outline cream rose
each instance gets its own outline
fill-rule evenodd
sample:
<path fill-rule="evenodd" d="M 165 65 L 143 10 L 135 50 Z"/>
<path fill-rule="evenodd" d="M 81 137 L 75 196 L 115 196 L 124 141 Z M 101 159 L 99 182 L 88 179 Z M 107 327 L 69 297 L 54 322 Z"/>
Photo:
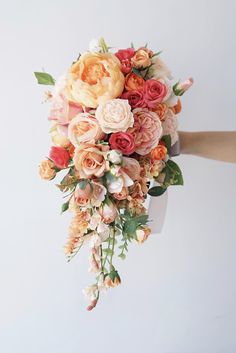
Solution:
<path fill-rule="evenodd" d="M 72 65 L 68 75 L 67 89 L 68 99 L 87 107 L 96 108 L 101 103 L 120 96 L 123 91 L 125 79 L 120 67 L 120 62 L 113 53 L 94 53 L 88 52 L 83 54 L 82 54 L 78 61 Z"/>
<path fill-rule="evenodd" d="M 106 133 L 125 132 L 128 128 L 133 126 L 134 120 L 133 115 L 131 111 L 131 107 L 128 102 L 128 100 L 120 99 L 113 99 L 99 105 L 96 111 L 95 116 L 98 121 L 100 125 L 102 130 Z"/>
<path fill-rule="evenodd" d="M 106 152 L 107 146 L 101 145 L 86 144 L 82 144 L 76 148 L 73 159 L 75 166 L 76 170 L 78 170 L 80 178 L 85 178 L 100 177 L 109 169 L 108 163 L 110 162 L 106 161 L 107 150 Z"/>
<path fill-rule="evenodd" d="M 104 137 L 104 134 L 99 125 L 97 120 L 94 117 L 87 113 L 79 113 L 70 123 L 68 129 L 68 135 L 69 139 L 74 146 L 79 146 L 79 144 L 84 143 L 94 143 L 100 140 Z"/>

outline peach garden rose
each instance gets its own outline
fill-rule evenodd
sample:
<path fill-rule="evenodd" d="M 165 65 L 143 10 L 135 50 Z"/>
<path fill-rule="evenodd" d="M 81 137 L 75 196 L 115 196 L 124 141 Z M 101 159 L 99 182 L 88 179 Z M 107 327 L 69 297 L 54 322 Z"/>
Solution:
<path fill-rule="evenodd" d="M 100 140 L 104 137 L 104 134 L 99 125 L 97 120 L 91 115 L 87 113 L 79 113 L 70 123 L 68 129 L 68 137 L 71 142 L 74 146 L 79 146 L 79 144 L 84 143 L 94 143 Z"/>
<path fill-rule="evenodd" d="M 78 61 L 74 63 L 69 71 L 67 86 L 67 92 L 69 100 L 87 107 L 96 108 L 101 103 L 120 96 L 124 88 L 124 83 L 125 79 L 123 74 L 121 71 L 121 65 L 119 60 L 113 53 L 94 53 L 88 52 L 83 54 L 82 54 Z"/>
<path fill-rule="evenodd" d="M 108 170 L 108 162 L 106 161 L 107 147 L 108 146 L 89 144 L 82 144 L 76 148 L 73 159 L 75 166 L 76 170 L 78 171 L 81 178 L 85 178 L 100 177 Z"/>

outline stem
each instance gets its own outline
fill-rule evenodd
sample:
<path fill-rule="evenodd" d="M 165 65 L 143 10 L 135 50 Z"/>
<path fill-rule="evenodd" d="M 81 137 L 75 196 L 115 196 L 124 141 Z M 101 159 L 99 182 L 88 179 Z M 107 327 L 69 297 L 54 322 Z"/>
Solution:
<path fill-rule="evenodd" d="M 112 251 L 110 259 L 110 266 L 112 266 L 112 262 L 114 253 L 115 241 L 115 230 L 116 229 L 112 228 L 113 233 L 112 236 L 112 250 L 111 248 Z"/>

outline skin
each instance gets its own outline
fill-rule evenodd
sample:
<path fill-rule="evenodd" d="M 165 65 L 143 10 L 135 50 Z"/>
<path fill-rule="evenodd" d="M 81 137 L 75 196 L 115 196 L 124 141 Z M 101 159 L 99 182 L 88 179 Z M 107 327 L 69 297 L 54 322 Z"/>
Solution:
<path fill-rule="evenodd" d="M 236 163 L 236 131 L 217 132 L 209 131 L 202 132 L 179 132 L 180 144 L 180 154 L 186 154 L 193 155 L 214 160 L 232 163 Z"/>

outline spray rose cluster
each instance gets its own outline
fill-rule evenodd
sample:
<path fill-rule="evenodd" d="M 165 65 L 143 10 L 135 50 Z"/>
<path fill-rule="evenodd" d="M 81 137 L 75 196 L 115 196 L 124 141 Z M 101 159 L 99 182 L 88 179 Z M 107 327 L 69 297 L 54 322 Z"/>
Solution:
<path fill-rule="evenodd" d="M 68 197 L 62 206 L 62 212 L 69 210 L 73 215 L 68 234 L 68 239 L 64 249 L 68 262 L 77 254 L 81 247 L 87 244 L 89 248 L 89 271 L 96 274 L 96 281 L 83 292 L 90 300 L 88 311 L 96 306 L 100 292 L 109 288 L 115 287 L 121 283 L 120 276 L 114 264 L 114 255 L 117 254 L 122 260 L 126 257 L 129 241 L 143 243 L 151 233 L 148 223 L 148 211 L 144 205 L 147 195 L 156 196 L 162 195 L 170 185 L 183 185 L 183 178 L 179 167 L 171 158 L 171 149 L 178 139 L 177 128 L 177 115 L 181 110 L 180 96 L 194 83 L 191 78 L 183 82 L 173 82 L 170 71 L 160 58 L 160 53 L 155 53 L 146 46 L 138 48 L 131 47 L 114 52 L 110 51 L 104 40 L 92 40 L 87 52 L 83 53 L 57 82 L 50 74 L 43 72 L 35 72 L 38 83 L 54 86 L 52 92 L 47 92 L 47 99 L 51 106 L 48 119 L 53 123 L 50 130 L 52 145 L 47 158 L 40 163 L 40 176 L 46 180 L 52 180 L 61 172 L 64 176 L 56 185 Z M 156 180 L 156 186 L 150 187 L 151 180 Z"/>

